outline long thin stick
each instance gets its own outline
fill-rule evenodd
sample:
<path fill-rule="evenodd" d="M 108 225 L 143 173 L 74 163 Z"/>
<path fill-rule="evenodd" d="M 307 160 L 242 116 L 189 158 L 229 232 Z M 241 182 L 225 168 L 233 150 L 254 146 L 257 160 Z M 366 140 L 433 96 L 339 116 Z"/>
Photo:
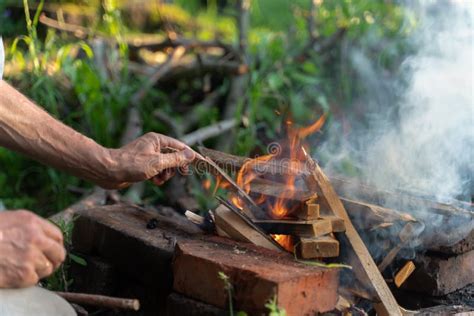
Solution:
<path fill-rule="evenodd" d="M 63 298 L 67 301 L 71 303 L 75 303 L 80 305 L 84 305 L 102 307 L 114 309 L 122 309 L 138 311 L 140 308 L 140 304 L 139 300 L 135 299 L 118 298 L 100 295 L 88 294 L 81 293 L 61 292 L 54 292 Z"/>

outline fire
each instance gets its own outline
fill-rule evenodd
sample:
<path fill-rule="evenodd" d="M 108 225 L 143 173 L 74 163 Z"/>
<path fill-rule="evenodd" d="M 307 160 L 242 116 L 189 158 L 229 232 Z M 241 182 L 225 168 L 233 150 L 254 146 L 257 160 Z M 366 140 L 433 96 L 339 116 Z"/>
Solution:
<path fill-rule="evenodd" d="M 276 234 L 272 234 L 271 237 L 286 250 L 290 252 L 293 252 L 294 244 L 291 236 L 289 235 Z"/>
<path fill-rule="evenodd" d="M 208 191 L 210 190 L 211 186 L 211 181 L 210 179 L 206 179 L 202 181 L 202 185 L 205 190 Z"/>
<path fill-rule="evenodd" d="M 236 178 L 236 183 L 247 193 L 251 193 L 251 185 L 253 181 L 259 178 L 258 168 L 270 162 L 274 162 L 278 165 L 283 163 L 291 169 L 300 167 L 302 162 L 306 160 L 306 152 L 302 142 L 308 136 L 320 130 L 324 123 L 326 118 L 324 114 L 310 126 L 300 128 L 296 128 L 291 120 L 285 120 L 288 137 L 286 144 L 279 144 L 278 150 L 269 154 L 246 161 L 239 171 Z M 287 205 L 288 198 L 296 191 L 295 180 L 296 182 L 296 173 L 290 173 L 282 179 L 287 189 L 287 193 L 284 198 L 269 198 L 265 195 L 253 196 L 255 203 L 268 211 L 269 216 L 276 219 L 281 219 L 289 216 L 297 205 L 291 207 Z M 288 244 L 290 240 L 288 236 L 280 235 L 273 235 L 274 239 L 281 244 Z M 240 208 L 244 207 L 243 202 L 236 196 L 232 196 L 231 201 L 234 205 Z M 224 187 L 227 183 L 218 180 L 216 187 Z"/>

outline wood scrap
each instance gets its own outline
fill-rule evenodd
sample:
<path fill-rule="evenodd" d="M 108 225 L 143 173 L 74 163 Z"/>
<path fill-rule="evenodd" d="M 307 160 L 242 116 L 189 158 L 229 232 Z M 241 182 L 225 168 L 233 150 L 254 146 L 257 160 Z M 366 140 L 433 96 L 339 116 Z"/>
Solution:
<path fill-rule="evenodd" d="M 325 258 L 335 257 L 339 256 L 339 242 L 334 238 L 330 236 L 321 236 L 317 237 L 311 238 L 300 237 L 296 244 L 296 249 L 299 256 L 304 259 Z"/>
<path fill-rule="evenodd" d="M 403 227 L 399 234 L 400 243 L 399 243 L 389 251 L 381 262 L 379 263 L 378 268 L 380 272 L 383 272 L 393 261 L 396 257 L 400 250 L 410 242 L 416 239 L 422 232 L 424 228 L 424 225 L 418 222 L 412 223 L 414 222 L 409 222 Z"/>
<path fill-rule="evenodd" d="M 225 206 L 223 205 L 219 205 L 214 212 L 215 216 L 216 226 L 223 232 L 230 237 L 236 240 L 241 241 L 249 242 L 262 247 L 269 249 L 276 250 L 280 250 L 280 248 L 276 247 L 275 244 L 271 242 L 258 231 L 256 230 L 241 218 Z"/>
<path fill-rule="evenodd" d="M 271 197 L 275 197 L 284 199 L 288 199 L 302 202 L 310 199 L 314 197 L 314 194 L 306 190 L 301 189 L 297 188 L 289 189 L 287 185 L 280 183 L 262 179 L 256 178 L 250 184 L 250 193 L 262 195 Z"/>
<path fill-rule="evenodd" d="M 140 308 L 140 304 L 139 300 L 135 299 L 118 298 L 114 297 L 100 295 L 66 292 L 54 292 L 63 298 L 67 301 L 71 303 L 75 303 L 81 305 L 94 306 L 99 307 L 103 307 L 113 309 L 120 309 L 138 311 Z"/>
<path fill-rule="evenodd" d="M 295 212 L 291 213 L 291 215 L 297 217 L 295 218 L 311 220 L 312 219 L 317 219 L 321 217 L 320 210 L 320 205 L 315 203 L 306 202 L 303 206 L 303 207 L 298 208 Z"/>
<path fill-rule="evenodd" d="M 394 278 L 394 282 L 398 289 L 404 283 L 415 270 L 415 265 L 412 261 L 408 261 L 397 273 Z"/>
<path fill-rule="evenodd" d="M 278 249 L 283 250 L 283 248 L 273 239 L 264 232 L 260 227 L 255 224 L 251 218 L 246 215 L 242 210 L 236 207 L 231 203 L 224 199 L 218 196 L 216 197 L 220 202 L 221 204 L 225 206 L 235 214 L 238 216 L 251 227 L 270 242 L 274 244 Z"/>
<path fill-rule="evenodd" d="M 353 217 L 359 221 L 363 227 L 361 228 L 369 228 L 373 225 L 378 224 L 384 222 L 392 222 L 396 221 L 409 222 L 416 222 L 416 219 L 411 215 L 407 213 L 401 213 L 392 209 L 387 208 L 372 204 L 353 200 L 345 198 L 340 198 L 344 206 Z"/>
<path fill-rule="evenodd" d="M 390 315 L 402 315 L 401 311 L 394 297 L 365 245 L 352 223 L 341 201 L 327 178 L 321 169 L 308 154 L 307 157 L 311 177 L 306 177 L 308 187 L 317 193 L 321 200 L 325 202 L 328 208 L 334 212 L 334 214 L 344 219 L 346 226 L 346 230 L 345 234 L 355 254 L 357 259 L 366 276 L 361 276 L 362 279 L 368 277 L 385 311 Z"/>
<path fill-rule="evenodd" d="M 290 221 L 276 220 L 270 224 L 268 221 L 264 222 L 256 222 L 256 224 L 268 233 L 273 234 L 281 234 L 297 236 L 302 237 L 315 237 L 322 236 L 328 234 L 332 232 L 332 225 L 330 220 L 319 219 L 314 221 L 310 223 L 302 223 L 298 221 Z"/>
<path fill-rule="evenodd" d="M 186 210 L 184 215 L 185 215 L 186 218 L 195 224 L 199 226 L 202 225 L 204 225 L 205 221 L 204 217 L 203 217 L 188 210 Z"/>
<path fill-rule="evenodd" d="M 346 230 L 346 228 L 345 223 L 343 219 L 337 216 L 333 215 L 321 215 L 321 217 L 319 218 L 330 220 L 332 225 L 332 232 L 335 233 L 345 232 Z"/>

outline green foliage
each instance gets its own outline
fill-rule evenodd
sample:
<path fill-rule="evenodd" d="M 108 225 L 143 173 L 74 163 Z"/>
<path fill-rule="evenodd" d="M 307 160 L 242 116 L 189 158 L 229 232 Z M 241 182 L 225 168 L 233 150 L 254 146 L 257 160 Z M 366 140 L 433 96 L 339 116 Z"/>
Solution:
<path fill-rule="evenodd" d="M 404 39 L 416 26 L 415 17 L 396 1 L 348 0 L 332 1 L 319 1 L 314 14 L 315 36 L 330 37 L 339 27 L 346 27 L 348 31 L 345 40 L 336 42 L 330 53 L 318 54 L 310 50 L 303 53 L 309 39 L 308 24 L 310 0 L 253 0 L 250 10 L 249 55 L 250 72 L 246 83 L 248 90 L 237 102 L 235 117 L 244 118 L 245 124 L 234 132 L 235 142 L 230 146 L 235 154 L 246 155 L 257 146 L 264 150 L 264 139 L 277 139 L 282 137 L 282 121 L 290 116 L 297 125 L 308 125 L 324 113 L 330 114 L 351 106 L 363 88 L 354 78 L 354 70 L 347 62 L 347 47 L 357 47 L 388 71 L 396 71 L 399 61 L 412 49 Z M 8 65 L 15 68 L 15 76 L 8 78 L 18 88 L 62 121 L 106 146 L 117 147 L 125 122 L 130 98 L 141 86 L 146 77 L 135 76 L 129 72 L 129 51 L 125 39 L 128 35 L 144 31 L 131 22 L 129 8 L 130 2 L 123 0 L 82 0 L 80 10 L 98 18 L 88 27 L 106 34 L 118 42 L 118 48 L 107 47 L 107 58 L 118 70 L 116 74 L 105 76 L 95 60 L 93 49 L 83 41 L 67 38 L 37 24 L 43 2 L 36 2 L 38 7 L 31 18 L 27 1 L 23 0 L 26 21 L 15 19 L 17 12 L 9 7 L 17 0 L 0 1 L 0 18 L 4 8 L 7 16 L 0 24 L 0 29 L 8 48 Z M 44 215 L 63 208 L 72 203 L 78 197 L 67 190 L 68 186 L 87 188 L 91 185 L 0 148 L 0 165 L 7 166 L 0 175 L 0 198 L 7 208 L 29 208 Z M 237 43 L 237 1 L 199 0 L 176 0 L 164 3 L 146 2 L 147 13 L 143 27 L 148 32 L 164 36 L 169 29 L 183 36 L 207 40 L 219 39 L 227 43 Z M 195 127 L 201 127 L 220 120 L 222 115 L 221 101 L 214 107 L 197 106 L 192 109 L 186 108 L 203 84 L 202 77 L 151 90 L 139 108 L 144 124 L 144 131 L 153 131 L 170 134 L 166 126 L 151 115 L 157 109 L 174 118 L 179 125 L 186 117 L 180 113 L 183 108 L 199 117 Z M 167 198 L 159 188 L 147 186 L 145 200 L 154 201 Z M 357 170 L 347 158 L 338 168 L 345 174 L 356 174 Z M 209 197 L 197 187 L 194 192 L 204 207 Z M 225 98 L 230 88 L 229 80 L 220 83 L 220 93 Z M 56 2 L 68 7 L 77 7 L 77 2 L 62 0 Z M 12 40 L 11 34 L 20 32 L 24 29 L 27 33 Z"/>
<path fill-rule="evenodd" d="M 265 306 L 269 311 L 269 316 L 287 316 L 285 309 L 278 308 L 277 299 L 276 295 L 266 303 Z"/>
<path fill-rule="evenodd" d="M 62 219 L 55 223 L 61 230 L 63 234 L 64 240 L 64 245 L 67 252 L 67 256 L 65 260 L 61 266 L 50 276 L 43 281 L 42 282 L 45 287 L 50 290 L 55 291 L 67 291 L 72 284 L 74 280 L 70 278 L 68 273 L 71 263 L 74 262 L 79 265 L 86 266 L 87 264 L 86 260 L 77 255 L 72 252 L 72 233 L 74 225 L 75 217 L 72 221 L 67 222 Z"/>
<path fill-rule="evenodd" d="M 230 316 L 232 316 L 234 315 L 233 304 L 233 300 L 232 296 L 233 292 L 233 287 L 230 281 L 230 279 L 224 272 L 220 271 L 219 273 L 218 271 L 218 276 L 224 283 L 224 289 L 228 292 L 229 306 L 229 312 Z"/>

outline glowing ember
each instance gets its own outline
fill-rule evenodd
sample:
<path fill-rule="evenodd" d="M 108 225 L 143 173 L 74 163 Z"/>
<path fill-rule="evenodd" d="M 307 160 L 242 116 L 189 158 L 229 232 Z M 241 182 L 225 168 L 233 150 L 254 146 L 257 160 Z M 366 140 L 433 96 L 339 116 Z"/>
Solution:
<path fill-rule="evenodd" d="M 289 235 L 276 234 L 272 234 L 271 237 L 286 250 L 290 252 L 293 252 L 294 244 L 291 236 Z"/>
<path fill-rule="evenodd" d="M 206 179 L 204 180 L 203 180 L 202 184 L 203 188 L 207 191 L 209 191 L 211 187 L 211 181 L 210 179 Z"/>

